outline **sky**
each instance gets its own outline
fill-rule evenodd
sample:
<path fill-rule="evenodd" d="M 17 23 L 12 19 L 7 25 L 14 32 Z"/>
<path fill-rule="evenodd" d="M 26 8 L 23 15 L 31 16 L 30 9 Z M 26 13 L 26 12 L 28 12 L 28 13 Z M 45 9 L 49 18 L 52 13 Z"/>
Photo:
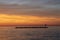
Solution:
<path fill-rule="evenodd" d="M 60 25 L 60 0 L 0 0 L 0 25 L 38 25 L 42 24 L 53 25 Z"/>

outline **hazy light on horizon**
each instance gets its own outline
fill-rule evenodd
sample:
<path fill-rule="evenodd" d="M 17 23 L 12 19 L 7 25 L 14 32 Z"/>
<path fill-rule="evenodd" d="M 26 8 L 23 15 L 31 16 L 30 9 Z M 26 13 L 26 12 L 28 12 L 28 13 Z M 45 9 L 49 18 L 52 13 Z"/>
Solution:
<path fill-rule="evenodd" d="M 32 24 L 33 25 L 46 24 L 44 23 L 49 24 L 55 24 L 53 25 L 59 24 L 60 26 L 60 0 L 0 0 L 0 24 L 5 24 L 18 25 L 16 24 L 21 25 L 19 24 L 23 25 L 23 24 L 27 25 Z"/>
<path fill-rule="evenodd" d="M 57 23 L 57 20 L 59 23 L 60 19 L 56 18 L 54 18 L 42 17 L 33 16 L 23 15 L 12 15 L 0 14 L 0 24 L 3 25 L 29 25 L 33 24 L 34 25 L 45 24 L 45 23 L 48 24 L 53 24 Z"/>

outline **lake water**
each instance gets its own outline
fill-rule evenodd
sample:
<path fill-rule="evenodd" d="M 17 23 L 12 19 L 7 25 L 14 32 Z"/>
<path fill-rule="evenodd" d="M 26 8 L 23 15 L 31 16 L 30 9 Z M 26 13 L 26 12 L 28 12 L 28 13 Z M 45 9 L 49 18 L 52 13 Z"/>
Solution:
<path fill-rule="evenodd" d="M 24 29 L 15 29 L 15 27 L 0 27 L 0 40 L 60 40 L 60 27 L 58 26 L 53 26 L 55 27 L 51 26 L 47 28 L 36 28 Z"/>

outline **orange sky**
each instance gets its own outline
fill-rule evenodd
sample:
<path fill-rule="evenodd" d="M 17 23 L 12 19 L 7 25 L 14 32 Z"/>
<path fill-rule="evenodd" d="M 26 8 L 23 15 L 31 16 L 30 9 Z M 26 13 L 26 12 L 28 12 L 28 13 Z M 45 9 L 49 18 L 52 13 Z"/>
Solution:
<path fill-rule="evenodd" d="M 4 14 L 0 14 L 0 25 L 34 25 L 47 24 L 51 25 L 54 24 L 58 24 L 60 21 L 60 19 L 59 18 L 49 17 L 44 17 L 34 16 L 22 15 L 10 15 Z"/>
<path fill-rule="evenodd" d="M 3 26 L 8 25 L 24 25 L 22 26 L 27 25 L 39 25 L 43 24 L 52 25 L 60 25 L 60 4 L 59 0 L 53 1 L 54 0 L 49 1 L 51 0 L 0 0 L 0 25 L 5 25 Z"/>

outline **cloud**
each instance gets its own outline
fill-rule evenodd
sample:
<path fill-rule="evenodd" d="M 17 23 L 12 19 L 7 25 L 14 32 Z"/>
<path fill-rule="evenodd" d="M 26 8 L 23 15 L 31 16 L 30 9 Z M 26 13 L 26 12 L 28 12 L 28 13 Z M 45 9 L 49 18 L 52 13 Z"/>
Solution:
<path fill-rule="evenodd" d="M 47 22 L 45 21 L 46 23 L 54 23 L 54 24 L 60 24 L 60 4 L 59 4 L 60 2 L 59 0 L 0 0 L 0 15 L 3 14 L 7 16 L 8 13 L 10 16 L 13 17 L 13 16 L 10 15 L 16 15 L 14 17 L 16 16 L 18 18 L 17 15 L 21 16 L 21 15 L 24 15 L 24 16 L 30 16 L 32 18 L 32 16 L 39 17 L 37 21 L 39 22 L 41 19 L 39 20 L 39 18 L 43 17 L 43 18 L 46 17 L 46 18 L 55 18 L 55 19 L 51 20 L 51 22 L 49 21 L 49 22 Z M 36 23 L 36 20 L 35 19 L 33 21 L 35 20 Z M 41 23 L 42 21 L 40 22 Z M 3 16 L 2 16 L 3 17 Z M 5 18 L 5 17 L 4 18 Z M 7 17 L 8 18 L 8 17 Z M 29 18 L 29 17 L 28 18 Z M 9 19 L 8 19 L 9 20 Z M 44 20 L 44 19 L 43 19 Z M 46 20 L 47 20 L 47 19 Z M 14 20 L 13 20 L 14 21 Z M 2 21 L 3 22 L 3 21 Z M 10 21 L 9 21 L 10 22 Z M 11 22 L 12 22 L 12 21 Z M 18 21 L 19 22 L 19 21 Z"/>
<path fill-rule="evenodd" d="M 0 3 L 2 3 L 2 4 L 0 4 L 0 15 L 1 13 L 4 13 L 4 14 L 14 14 L 14 15 L 17 14 L 17 15 L 34 15 L 34 16 L 45 16 L 45 17 L 60 17 L 60 5 L 59 4 L 60 4 L 60 0 L 0 0 Z M 6 4 L 6 3 L 8 3 Z M 3 3 L 4 2 L 4 3 Z"/>
<path fill-rule="evenodd" d="M 52 9 L 48 10 L 50 9 L 43 10 L 45 9 L 3 9 L 0 11 L 0 15 L 1 13 L 6 14 L 19 15 L 31 15 L 36 16 L 49 17 L 60 17 L 60 9 Z"/>
<path fill-rule="evenodd" d="M 59 4 L 60 6 L 60 0 L 50 0 L 46 3 L 53 5 L 58 5 Z"/>
<path fill-rule="evenodd" d="M 60 8 L 59 4 L 60 6 L 60 0 L 0 0 L 0 3 L 12 5 L 16 4 L 14 5 L 23 5 L 33 7 L 43 7 L 41 6 L 46 7 L 50 8 L 55 7 L 55 8 L 59 6 L 59 8 Z"/>

